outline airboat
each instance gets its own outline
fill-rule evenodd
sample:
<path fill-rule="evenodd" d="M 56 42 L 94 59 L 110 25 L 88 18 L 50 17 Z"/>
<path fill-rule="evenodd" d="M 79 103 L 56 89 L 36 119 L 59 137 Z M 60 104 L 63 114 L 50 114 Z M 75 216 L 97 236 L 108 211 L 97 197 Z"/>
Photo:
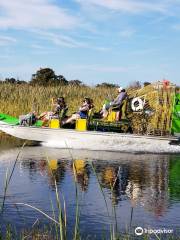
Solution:
<path fill-rule="evenodd" d="M 112 109 L 106 120 L 97 119 L 92 116 L 89 120 L 82 119 L 78 120 L 74 129 L 54 127 L 52 123 L 47 127 L 41 127 L 38 123 L 33 126 L 20 126 L 17 118 L 4 114 L 0 114 L 0 130 L 8 134 L 17 138 L 40 142 L 44 145 L 59 148 L 65 148 L 85 150 L 122 152 L 155 153 L 180 153 L 180 95 L 175 85 L 168 83 L 158 82 L 134 91 L 129 90 L 128 95 L 128 100 L 123 104 L 122 111 L 122 118 L 118 123 L 115 118 L 115 113 Z"/>

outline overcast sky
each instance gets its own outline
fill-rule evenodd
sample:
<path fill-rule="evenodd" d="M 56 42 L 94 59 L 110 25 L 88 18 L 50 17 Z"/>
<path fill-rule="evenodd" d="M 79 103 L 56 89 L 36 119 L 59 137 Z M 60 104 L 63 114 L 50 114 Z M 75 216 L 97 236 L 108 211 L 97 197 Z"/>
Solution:
<path fill-rule="evenodd" d="M 94 84 L 102 82 L 106 82 L 117 83 L 121 85 L 126 85 L 130 82 L 137 80 L 142 82 L 147 81 L 154 81 L 161 80 L 165 78 L 170 80 L 175 83 L 180 83 L 179 77 L 180 69 L 180 0 L 0 0 L 0 78 L 13 77 L 26 80 L 30 80 L 32 74 L 36 72 L 40 67 L 49 67 L 55 70 L 56 74 L 62 74 L 69 80 L 74 79 L 78 79 L 88 84 Z"/>

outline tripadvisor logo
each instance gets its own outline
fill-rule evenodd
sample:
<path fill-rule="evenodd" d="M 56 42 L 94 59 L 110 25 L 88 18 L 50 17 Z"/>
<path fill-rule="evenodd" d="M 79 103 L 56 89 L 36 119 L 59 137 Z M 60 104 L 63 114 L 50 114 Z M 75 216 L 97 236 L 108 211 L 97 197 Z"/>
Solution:
<path fill-rule="evenodd" d="M 166 228 L 158 229 L 149 229 L 140 227 L 136 227 L 135 229 L 135 233 L 137 236 L 141 236 L 143 234 L 171 234 L 173 233 L 173 229 L 164 229 Z"/>
<path fill-rule="evenodd" d="M 135 230 L 135 234 L 138 236 L 142 235 L 144 231 L 142 227 L 136 227 Z"/>

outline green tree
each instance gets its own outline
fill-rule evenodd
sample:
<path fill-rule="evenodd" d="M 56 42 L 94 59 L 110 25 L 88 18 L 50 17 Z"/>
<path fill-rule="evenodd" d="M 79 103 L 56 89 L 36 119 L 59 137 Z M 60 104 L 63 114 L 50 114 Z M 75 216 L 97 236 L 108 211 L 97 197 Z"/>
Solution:
<path fill-rule="evenodd" d="M 23 80 L 18 80 L 17 79 L 16 84 L 27 84 L 27 82 Z"/>
<path fill-rule="evenodd" d="M 79 80 L 70 80 L 69 83 L 71 85 L 78 86 L 82 86 L 84 84 Z"/>
<path fill-rule="evenodd" d="M 98 84 L 97 83 L 96 87 L 101 87 L 112 88 L 116 88 L 120 86 L 116 84 L 103 82 L 104 83 Z"/>
<path fill-rule="evenodd" d="M 57 76 L 56 77 L 56 83 L 60 85 L 68 85 L 68 82 L 63 75 L 59 75 Z"/>
<path fill-rule="evenodd" d="M 16 79 L 12 77 L 13 78 L 5 78 L 5 83 L 11 83 L 12 84 L 16 83 Z"/>
<path fill-rule="evenodd" d="M 36 73 L 32 75 L 32 80 L 31 78 L 30 84 L 34 85 L 38 84 L 37 85 L 49 86 L 50 85 L 67 85 L 68 83 L 64 76 L 60 75 L 57 76 L 54 71 L 50 68 L 40 68 Z"/>

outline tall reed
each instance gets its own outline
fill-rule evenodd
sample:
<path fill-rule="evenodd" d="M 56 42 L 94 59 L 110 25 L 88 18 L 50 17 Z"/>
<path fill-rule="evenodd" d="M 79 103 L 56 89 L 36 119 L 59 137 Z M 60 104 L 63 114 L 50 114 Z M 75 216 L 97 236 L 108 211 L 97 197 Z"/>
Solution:
<path fill-rule="evenodd" d="M 49 100 L 53 97 L 58 97 L 62 96 L 66 98 L 65 99 L 69 107 L 69 113 L 75 112 L 80 104 L 84 97 L 89 97 L 93 99 L 96 110 L 99 110 L 101 107 L 105 98 L 112 98 L 116 92 L 111 88 L 96 88 L 84 86 L 56 86 L 58 87 L 50 86 L 46 87 L 40 86 L 31 86 L 26 84 L 22 85 L 10 84 L 0 84 L 0 112 L 9 114 L 14 116 L 18 116 L 24 113 L 31 112 L 29 111 L 35 110 L 39 112 L 39 113 L 45 111 L 50 110 L 51 106 L 51 101 Z"/>
<path fill-rule="evenodd" d="M 15 168 L 21 152 L 22 152 L 23 149 L 26 144 L 26 141 L 25 141 L 22 146 L 18 153 L 18 154 L 13 164 L 11 172 L 8 175 L 8 168 L 6 172 L 5 183 L 4 190 L 3 199 L 1 207 L 1 209 L 0 213 L 2 214 L 4 210 L 4 208 L 6 197 L 7 192 L 9 184 L 10 184 Z"/>

